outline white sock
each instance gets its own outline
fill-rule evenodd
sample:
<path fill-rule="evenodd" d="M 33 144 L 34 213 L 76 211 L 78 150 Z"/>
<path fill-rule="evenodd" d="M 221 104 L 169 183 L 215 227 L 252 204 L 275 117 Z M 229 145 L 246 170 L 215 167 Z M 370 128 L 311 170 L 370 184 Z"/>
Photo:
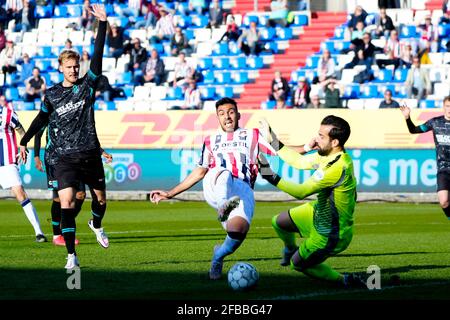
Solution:
<path fill-rule="evenodd" d="M 35 231 L 36 235 L 40 234 L 44 234 L 43 233 L 41 229 L 38 216 L 34 207 L 29 199 L 25 199 L 21 204 L 26 215 L 29 221 L 32 225 Z"/>
<path fill-rule="evenodd" d="M 228 171 L 222 171 L 218 177 L 217 176 L 216 182 L 214 188 L 214 192 L 217 198 L 217 202 L 219 208 L 220 207 L 227 201 L 230 196 L 230 192 L 232 187 L 233 180 L 231 173 Z"/>

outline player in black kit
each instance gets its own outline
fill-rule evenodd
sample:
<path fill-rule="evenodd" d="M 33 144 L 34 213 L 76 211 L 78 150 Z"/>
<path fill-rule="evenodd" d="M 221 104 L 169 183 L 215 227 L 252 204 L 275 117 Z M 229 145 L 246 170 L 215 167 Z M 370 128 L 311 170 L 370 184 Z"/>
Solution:
<path fill-rule="evenodd" d="M 440 205 L 449 221 L 450 219 L 450 205 L 449 201 L 450 179 L 450 95 L 443 99 L 443 107 L 444 115 L 432 118 L 420 126 L 415 126 L 410 118 L 410 114 L 411 110 L 406 106 L 399 106 L 405 118 L 410 133 L 414 134 L 427 132 L 432 130 L 435 144 L 436 146 L 437 170 L 437 192 Z"/>
<path fill-rule="evenodd" d="M 65 269 L 71 269 L 80 265 L 75 250 L 75 196 L 76 190 L 80 183 L 86 184 L 95 192 L 95 197 L 92 202 L 92 209 L 93 219 L 87 223 L 95 234 L 100 245 L 104 248 L 108 248 L 110 241 L 100 225 L 106 210 L 105 177 L 101 157 L 100 144 L 96 132 L 94 114 L 95 93 L 97 84 L 96 80 L 101 73 L 102 67 L 102 58 L 107 26 L 107 16 L 103 6 L 94 4 L 92 8 L 92 14 L 100 21 L 89 71 L 83 78 L 79 78 L 80 56 L 75 50 L 63 50 L 59 56 L 59 68 L 64 76 L 63 82 L 55 85 L 46 91 L 43 106 L 20 143 L 20 156 L 25 161 L 27 154 L 26 145 L 35 134 L 44 127 L 48 126 L 48 142 L 47 151 L 53 155 L 49 159 L 49 165 L 53 166 L 61 205 L 61 227 L 68 253 Z"/>

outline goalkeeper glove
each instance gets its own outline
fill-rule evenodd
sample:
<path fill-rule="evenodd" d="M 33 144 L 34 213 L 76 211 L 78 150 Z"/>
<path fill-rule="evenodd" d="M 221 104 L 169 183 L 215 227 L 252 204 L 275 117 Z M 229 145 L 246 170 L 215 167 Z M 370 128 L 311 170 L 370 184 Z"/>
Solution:
<path fill-rule="evenodd" d="M 258 157 L 258 166 L 259 172 L 263 178 L 273 185 L 276 186 L 281 179 L 281 177 L 271 169 L 269 164 L 267 160 L 263 154 L 259 154 Z"/>
<path fill-rule="evenodd" d="M 260 125 L 259 126 L 259 130 L 264 138 L 268 141 L 275 150 L 275 151 L 279 151 L 285 145 L 280 141 L 279 141 L 276 135 L 272 130 L 269 124 L 266 119 L 265 120 L 264 118 L 259 121 Z"/>

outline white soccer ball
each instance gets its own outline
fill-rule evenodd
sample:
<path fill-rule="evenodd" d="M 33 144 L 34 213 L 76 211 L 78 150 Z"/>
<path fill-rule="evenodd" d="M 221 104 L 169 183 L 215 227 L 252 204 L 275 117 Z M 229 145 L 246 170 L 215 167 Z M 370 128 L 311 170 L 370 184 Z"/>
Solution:
<path fill-rule="evenodd" d="M 248 290 L 256 286 L 258 282 L 259 278 L 259 274 L 255 267 L 249 263 L 243 262 L 238 262 L 229 270 L 228 275 L 228 283 L 233 290 L 240 291 Z"/>

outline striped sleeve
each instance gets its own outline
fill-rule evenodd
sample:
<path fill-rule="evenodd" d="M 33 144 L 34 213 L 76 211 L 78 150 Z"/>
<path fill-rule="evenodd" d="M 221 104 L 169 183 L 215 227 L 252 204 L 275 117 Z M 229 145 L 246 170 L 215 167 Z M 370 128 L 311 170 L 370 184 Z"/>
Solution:
<path fill-rule="evenodd" d="M 211 158 L 213 158 L 212 155 L 211 145 L 210 140 L 210 136 L 208 136 L 205 140 L 203 144 L 201 153 L 199 161 L 197 165 L 200 167 L 207 168 L 211 167 L 210 166 Z"/>
<path fill-rule="evenodd" d="M 17 128 L 20 128 L 21 126 L 20 122 L 19 121 L 17 113 L 14 111 L 12 111 L 12 114 L 10 123 L 10 127 L 15 128 L 13 129 Z"/>

